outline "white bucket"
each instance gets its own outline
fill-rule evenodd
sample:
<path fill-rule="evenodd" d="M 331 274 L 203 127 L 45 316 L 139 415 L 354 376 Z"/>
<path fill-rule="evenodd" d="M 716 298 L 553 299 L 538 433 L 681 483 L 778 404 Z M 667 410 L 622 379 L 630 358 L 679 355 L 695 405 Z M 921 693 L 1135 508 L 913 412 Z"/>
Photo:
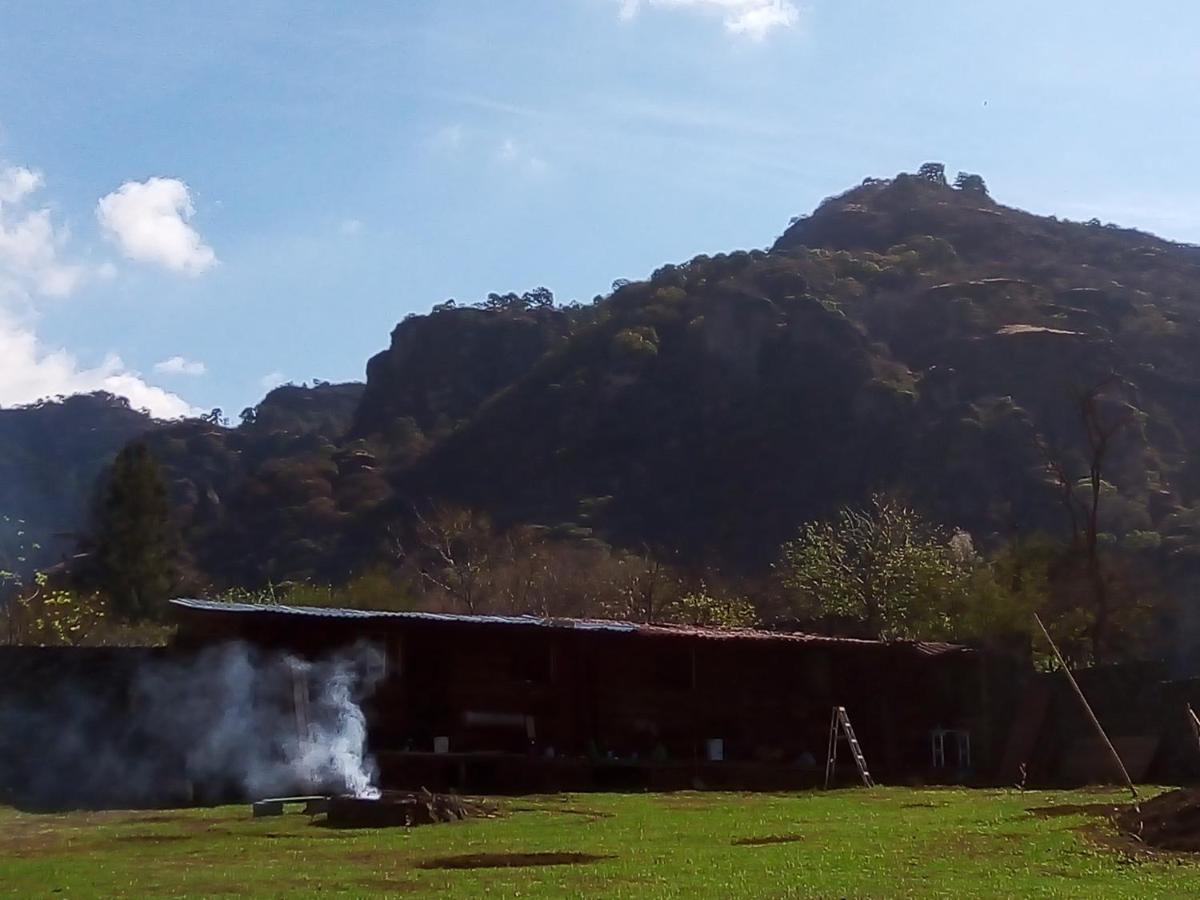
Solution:
<path fill-rule="evenodd" d="M 448 736 L 435 736 L 433 744 L 434 753 L 439 754 L 445 754 L 449 752 L 450 741 Z"/>
<path fill-rule="evenodd" d="M 724 746 L 723 739 L 719 738 L 711 738 L 706 740 L 705 744 L 706 752 L 706 760 L 715 762 L 724 760 Z"/>

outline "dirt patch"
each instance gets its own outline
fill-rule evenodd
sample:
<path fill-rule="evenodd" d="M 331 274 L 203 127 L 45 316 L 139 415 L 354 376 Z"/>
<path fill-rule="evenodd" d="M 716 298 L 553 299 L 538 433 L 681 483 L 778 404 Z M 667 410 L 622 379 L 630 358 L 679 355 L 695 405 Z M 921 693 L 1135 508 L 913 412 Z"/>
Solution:
<path fill-rule="evenodd" d="M 192 836 L 188 835 L 172 834 L 163 835 L 143 834 L 133 834 L 131 835 L 120 835 L 113 838 L 113 841 L 124 843 L 155 844 L 165 844 L 193 840 Z"/>
<path fill-rule="evenodd" d="M 1027 812 L 1039 818 L 1054 818 L 1078 815 L 1112 817 L 1121 811 L 1124 807 L 1110 803 L 1096 803 L 1092 804 L 1069 804 L 1053 806 L 1027 808 Z"/>
<path fill-rule="evenodd" d="M 711 793 L 699 791 L 681 791 L 668 794 L 665 798 L 658 800 L 657 804 L 666 809 L 684 811 L 702 811 L 711 809 L 718 804 L 724 807 L 735 805 L 759 806 L 762 800 L 784 795 L 768 792 L 753 793 L 743 792 L 736 793 L 722 792 L 719 798 Z"/>
<path fill-rule="evenodd" d="M 259 833 L 249 832 L 237 832 L 241 840 L 252 840 L 258 838 L 270 840 L 289 840 L 309 842 L 316 840 L 323 840 L 346 841 L 346 837 L 338 833 L 336 829 L 328 831 L 317 829 L 300 832 L 276 832 L 272 831 Z M 225 834 L 236 834 L 232 831 L 226 831 Z"/>
<path fill-rule="evenodd" d="M 138 814 L 110 823 L 135 827 L 142 825 L 170 825 L 181 831 L 194 834 L 211 833 L 230 833 L 228 826 L 243 822 L 245 817 L 235 816 L 219 816 L 211 818 L 168 814 L 154 815 L 144 815 Z"/>
<path fill-rule="evenodd" d="M 364 894 L 386 896 L 396 893 L 416 893 L 424 890 L 424 886 L 416 882 L 389 880 L 391 879 L 375 879 L 373 880 L 360 880 L 352 883 L 357 887 L 364 889 Z"/>
<path fill-rule="evenodd" d="M 500 814 L 513 813 L 545 813 L 553 815 L 562 815 L 579 817 L 585 820 L 584 825 L 588 822 L 615 817 L 613 813 L 604 811 L 579 808 L 544 806 L 511 806 Z"/>
<path fill-rule="evenodd" d="M 493 817 L 490 806 L 482 801 L 464 798 L 450 794 L 434 794 L 427 791 L 411 792 L 389 791 L 376 798 L 365 798 L 348 796 L 330 797 L 327 814 L 321 824 L 331 828 L 357 828 L 404 827 L 461 821 L 469 817 Z"/>
<path fill-rule="evenodd" d="M 128 821 L 142 823 L 167 824 L 180 822 L 187 818 L 183 816 L 163 814 L 151 814 L 147 815 L 139 814 L 135 814 L 128 817 Z"/>
<path fill-rule="evenodd" d="M 1176 790 L 1141 803 L 1125 804 L 1101 803 L 1037 807 L 1026 810 L 1032 815 L 1047 818 L 1081 815 L 1091 817 L 1091 822 L 1074 829 L 1092 843 L 1122 855 L 1127 862 L 1133 863 L 1156 858 L 1174 858 L 1182 861 L 1200 849 L 1200 790 Z"/>
<path fill-rule="evenodd" d="M 789 834 L 787 835 L 774 835 L 758 837 L 750 837 L 735 839 L 731 841 L 731 845 L 736 846 L 761 846 L 801 842 L 803 840 L 803 836 L 796 834 Z"/>
<path fill-rule="evenodd" d="M 556 814 L 584 817 L 590 820 L 594 820 L 611 818 L 615 818 L 615 814 L 610 812 L 595 810 L 576 808 L 553 808 L 546 811 Z"/>
<path fill-rule="evenodd" d="M 1126 835 L 1139 842 L 1151 847 L 1174 851 L 1200 852 L 1200 789 L 1180 789 L 1168 792 L 1152 799 L 1123 808 L 1116 817 L 1117 824 Z"/>
<path fill-rule="evenodd" d="M 435 858 L 417 864 L 417 868 L 424 869 L 453 870 L 567 865 L 585 864 L 615 858 L 611 855 L 563 852 L 546 852 L 544 853 L 521 853 L 503 854 L 497 853 L 467 854 Z"/>
<path fill-rule="evenodd" d="M 18 837 L 0 839 L 0 858 L 13 858 L 28 859 L 48 857 L 57 855 L 63 852 L 70 846 L 66 840 L 55 835 Z"/>

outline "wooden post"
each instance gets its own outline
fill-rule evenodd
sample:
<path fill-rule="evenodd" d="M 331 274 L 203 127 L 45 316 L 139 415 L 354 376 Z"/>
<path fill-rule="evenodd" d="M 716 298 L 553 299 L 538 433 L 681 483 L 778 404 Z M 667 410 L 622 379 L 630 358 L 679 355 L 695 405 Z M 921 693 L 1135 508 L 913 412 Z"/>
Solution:
<path fill-rule="evenodd" d="M 695 640 L 693 639 L 690 650 L 691 680 L 691 689 L 689 699 L 691 729 L 693 733 L 692 748 L 692 774 L 694 779 L 698 776 L 699 768 L 699 743 L 701 739 L 697 717 L 697 673 Z"/>
<path fill-rule="evenodd" d="M 1053 641 L 1039 616 L 1034 612 L 1035 619 L 1075 692 L 1091 722 L 1111 755 L 1134 799 L 1138 799 L 1138 794 L 1126 769 L 1117 752 L 1094 713 L 1077 682 Z"/>
<path fill-rule="evenodd" d="M 1198 749 L 1200 749 L 1200 720 L 1190 703 L 1185 703 L 1190 725 L 1197 744 Z"/>
<path fill-rule="evenodd" d="M 837 746 L 837 728 L 838 722 L 837 711 L 837 707 L 833 707 L 827 747 L 827 755 L 825 779 L 824 789 L 829 789 L 835 773 Z"/>

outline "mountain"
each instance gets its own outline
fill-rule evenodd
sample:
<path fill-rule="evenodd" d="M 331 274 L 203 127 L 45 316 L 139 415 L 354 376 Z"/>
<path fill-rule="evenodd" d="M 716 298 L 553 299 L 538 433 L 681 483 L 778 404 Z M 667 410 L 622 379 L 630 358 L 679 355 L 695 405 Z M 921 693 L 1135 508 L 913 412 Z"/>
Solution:
<path fill-rule="evenodd" d="M 371 495 L 384 490 L 370 458 L 355 442 L 344 440 L 365 392 L 362 383 L 316 383 L 312 387 L 287 385 L 271 390 L 257 406 L 244 411 L 236 429 L 197 419 L 168 424 L 145 437 L 145 442 L 162 467 L 178 525 L 199 582 L 213 578 L 223 583 L 260 583 L 268 578 L 307 577 L 336 578 L 344 542 L 353 541 L 348 519 L 339 508 L 339 501 L 363 512 Z"/>
<path fill-rule="evenodd" d="M 615 289 L 592 304 L 556 307 L 544 289 L 464 306 L 448 303 L 398 324 L 387 349 L 369 361 L 366 386 L 331 385 L 275 391 L 235 430 L 194 422 L 157 429 L 149 441 L 168 474 L 178 517 L 198 572 L 219 583 L 308 578 L 336 581 L 399 553 L 421 511 L 440 501 L 486 512 L 501 526 L 532 523 L 745 572 L 763 572 L 800 524 L 881 491 L 900 493 L 935 520 L 966 529 L 981 546 L 1035 533 L 1067 534 L 1096 477 L 1103 540 L 1143 548 L 1185 571 L 1196 554 L 1200 493 L 1200 249 L 1114 226 L 1037 216 L 994 203 L 976 175 L 949 186 L 935 166 L 918 174 L 868 180 L 793 222 L 770 249 L 699 256 Z"/>
<path fill-rule="evenodd" d="M 132 409 L 127 400 L 102 391 L 0 410 L 0 569 L 24 574 L 37 567 L 52 565 L 74 552 L 78 533 L 84 528 L 97 481 L 122 446 L 156 426 L 148 414 Z"/>
<path fill-rule="evenodd" d="M 450 427 L 472 415 L 484 400 L 525 375 L 544 354 L 564 344 L 570 331 L 570 316 L 547 305 L 531 307 L 518 301 L 513 304 L 498 304 L 489 309 L 447 307 L 427 316 L 410 316 L 393 330 L 390 347 L 372 358 L 367 364 L 367 385 L 355 418 L 355 434 L 384 433 L 398 421 L 411 421 L 416 427 L 426 430 Z"/>
<path fill-rule="evenodd" d="M 1117 427 L 1104 460 L 1103 528 L 1116 538 L 1154 529 L 1187 548 L 1198 490 L 1200 363 L 1191 349 L 1200 335 L 1200 249 L 1117 228 L 1040 217 L 994 204 L 986 194 L 904 174 L 889 181 L 868 181 L 793 224 L 770 250 L 702 256 L 621 288 L 602 302 L 603 316 L 498 394 L 398 481 L 407 496 L 425 490 L 523 521 L 583 520 L 622 544 L 648 543 L 761 568 L 802 522 L 881 490 L 903 492 L 930 515 L 985 540 L 1067 527 L 1057 468 L 1074 488 L 1089 472 L 1092 452 L 1081 405 L 1093 393 L 1097 427 Z"/>

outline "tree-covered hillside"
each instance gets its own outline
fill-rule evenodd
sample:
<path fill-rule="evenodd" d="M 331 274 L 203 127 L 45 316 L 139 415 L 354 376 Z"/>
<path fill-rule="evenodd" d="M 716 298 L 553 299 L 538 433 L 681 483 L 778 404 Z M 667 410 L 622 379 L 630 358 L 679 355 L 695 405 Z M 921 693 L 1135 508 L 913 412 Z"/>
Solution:
<path fill-rule="evenodd" d="M 993 203 L 979 179 L 949 187 L 936 169 L 863 183 L 793 223 L 770 250 L 702 256 L 663 268 L 586 306 L 553 307 L 546 291 L 492 297 L 471 307 L 449 303 L 398 324 L 389 349 L 372 360 L 360 403 L 352 387 L 339 387 L 344 405 L 318 429 L 269 417 L 291 391 L 316 404 L 334 388 L 277 390 L 248 423 L 234 430 L 191 424 L 156 433 L 152 445 L 171 475 L 184 532 L 204 571 L 216 578 L 342 577 L 380 552 L 384 530 L 404 531 L 417 508 L 439 500 L 487 512 L 499 522 L 578 526 L 619 545 L 660 547 L 751 571 L 766 566 L 801 524 L 882 490 L 901 493 L 931 518 L 969 530 L 981 543 L 1039 531 L 1058 533 L 1071 529 L 1071 496 L 1086 504 L 1093 462 L 1101 468 L 1100 532 L 1118 542 L 1156 531 L 1171 555 L 1190 554 L 1193 509 L 1200 496 L 1200 362 L 1192 350 L 1200 333 L 1200 250 L 1116 227 L 1039 217 Z M 1088 429 L 1114 430 L 1099 461 Z"/>
<path fill-rule="evenodd" d="M 940 521 L 962 526 L 984 542 L 1037 531 L 1062 532 L 1072 527 L 1071 498 L 1089 493 L 1094 463 L 1101 493 L 1099 530 L 1116 541 L 1156 530 L 1174 555 L 1190 553 L 1190 527 L 1199 494 L 1200 362 L 1192 351 L 1200 331 L 1200 250 L 1105 226 L 1041 218 L 994 204 L 979 188 L 951 188 L 932 176 L 867 182 L 793 224 L 770 251 L 737 252 L 661 268 L 647 281 L 625 285 L 599 305 L 602 314 L 484 406 L 397 482 L 405 498 L 429 491 L 515 519 L 586 522 L 621 542 L 661 544 L 754 567 L 764 565 L 800 524 L 881 490 L 899 492 Z"/>
<path fill-rule="evenodd" d="M 162 467 L 193 578 L 216 587 L 306 579 L 336 584 L 371 571 L 394 572 L 422 553 L 442 564 L 466 539 L 434 540 L 447 520 L 510 541 L 530 528 L 571 542 L 622 548 L 684 568 L 764 577 L 803 525 L 883 495 L 900 498 L 931 521 L 969 533 L 974 546 L 987 553 L 1040 536 L 1076 549 L 1080 582 L 1097 579 L 1101 554 L 1117 554 L 1125 567 L 1186 584 L 1200 548 L 1200 357 L 1200 249 L 1109 225 L 1036 216 L 994 203 L 980 177 L 962 174 L 952 186 L 936 164 L 915 173 L 866 181 L 793 222 L 770 249 L 701 256 L 662 268 L 586 305 L 556 306 L 545 288 L 464 305 L 449 301 L 397 325 L 388 348 L 369 362 L 366 384 L 278 388 L 231 429 L 212 422 L 185 422 L 154 430 L 146 442 Z"/>

